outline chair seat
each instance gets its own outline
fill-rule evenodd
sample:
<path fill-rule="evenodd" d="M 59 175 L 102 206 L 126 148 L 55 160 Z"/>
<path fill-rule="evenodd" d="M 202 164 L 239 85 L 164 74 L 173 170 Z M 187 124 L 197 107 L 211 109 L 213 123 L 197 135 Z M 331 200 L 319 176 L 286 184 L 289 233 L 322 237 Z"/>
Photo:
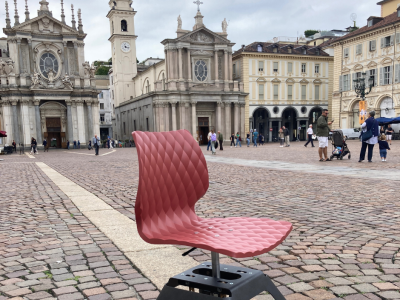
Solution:
<path fill-rule="evenodd" d="M 144 231 L 142 234 L 143 239 L 152 244 L 170 244 L 190 246 L 215 252 L 236 258 L 243 258 L 255 256 L 265 253 L 273 249 L 283 242 L 292 230 L 292 224 L 285 221 L 275 221 L 270 219 L 244 218 L 227 218 L 203 219 L 199 218 L 192 222 L 191 226 L 186 224 L 179 229 L 175 224 L 169 228 L 165 227 L 162 232 L 155 233 L 151 232 L 148 237 Z"/>

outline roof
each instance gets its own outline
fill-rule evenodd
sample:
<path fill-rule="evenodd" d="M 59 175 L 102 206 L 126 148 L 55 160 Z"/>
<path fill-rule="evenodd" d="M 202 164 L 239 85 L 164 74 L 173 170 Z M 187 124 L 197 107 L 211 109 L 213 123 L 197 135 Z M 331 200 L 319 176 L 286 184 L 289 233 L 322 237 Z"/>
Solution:
<path fill-rule="evenodd" d="M 329 46 L 333 43 L 331 42 L 337 41 L 335 40 L 339 39 L 339 37 L 333 37 L 328 40 L 324 42 L 319 45 L 318 46 L 322 48 Z"/>
<path fill-rule="evenodd" d="M 371 31 L 388 26 L 394 23 L 400 22 L 400 18 L 397 15 L 397 11 L 393 13 L 384 18 L 379 22 L 372 26 L 371 27 L 365 26 L 346 35 L 343 37 L 339 38 L 334 42 L 340 41 L 363 34 L 367 32 Z"/>
<path fill-rule="evenodd" d="M 251 44 L 240 49 L 233 54 L 235 55 L 244 52 L 268 53 L 275 54 L 303 55 L 327 56 L 330 56 L 319 47 L 321 46 L 310 46 L 295 44 L 285 44 L 273 43 L 259 42 L 255 42 Z M 262 52 L 257 51 L 260 44 L 262 47 Z M 278 48 L 278 53 L 273 52 L 273 48 Z M 303 49 L 307 49 L 307 54 L 303 54 Z M 292 47 L 292 54 L 287 50 Z M 319 55 L 316 53 L 319 48 Z"/>
<path fill-rule="evenodd" d="M 384 0 L 379 2 L 378 1 L 377 5 L 381 5 L 388 2 L 393 1 L 391 0 Z"/>

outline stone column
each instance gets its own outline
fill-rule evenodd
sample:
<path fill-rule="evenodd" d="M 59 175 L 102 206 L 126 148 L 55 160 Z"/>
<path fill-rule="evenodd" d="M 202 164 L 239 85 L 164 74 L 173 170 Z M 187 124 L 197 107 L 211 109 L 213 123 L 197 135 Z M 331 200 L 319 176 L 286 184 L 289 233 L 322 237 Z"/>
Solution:
<path fill-rule="evenodd" d="M 31 138 L 30 117 L 29 119 L 29 100 L 27 99 L 22 99 L 20 102 L 21 114 L 21 118 L 20 123 L 22 126 L 22 137 L 21 139 L 24 144 L 26 144 L 30 142 Z"/>
<path fill-rule="evenodd" d="M 154 102 L 153 104 L 154 114 L 154 132 L 160 132 L 159 127 L 159 106 L 158 102 Z"/>
<path fill-rule="evenodd" d="M 4 100 L 2 101 L 3 111 L 2 110 L 3 118 L 3 122 L 4 120 L 3 127 L 4 129 L 8 134 L 7 138 L 5 138 L 6 143 L 10 145 L 12 144 L 12 139 L 14 135 L 13 133 L 14 131 L 13 121 L 10 103 L 8 100 Z"/>
<path fill-rule="evenodd" d="M 164 50 L 165 56 L 165 60 L 166 72 L 165 70 L 166 74 L 166 81 L 167 83 L 170 77 L 169 76 L 169 65 L 168 67 L 169 62 L 168 55 L 168 51 L 166 50 Z"/>
<path fill-rule="evenodd" d="M 230 137 L 232 133 L 231 130 L 232 130 L 231 125 L 231 104 L 230 102 L 226 102 L 225 105 L 225 127 L 226 125 L 225 131 L 226 129 L 225 133 L 227 137 Z"/>
<path fill-rule="evenodd" d="M 81 143 L 85 144 L 86 142 L 86 137 L 84 117 L 83 100 L 78 100 L 76 101 L 77 107 L 78 135 L 78 139 L 80 142 Z"/>
<path fill-rule="evenodd" d="M 239 104 L 240 103 L 236 102 L 234 104 L 234 132 L 236 135 L 236 132 L 240 132 L 240 127 L 239 110 Z"/>
<path fill-rule="evenodd" d="M 43 142 L 42 129 L 41 123 L 40 110 L 39 106 L 40 102 L 39 100 L 35 100 L 34 102 L 35 110 L 35 115 L 36 129 L 37 141 L 40 146 Z"/>
<path fill-rule="evenodd" d="M 185 129 L 185 116 L 186 118 L 185 113 L 186 113 L 185 104 L 184 102 L 179 102 L 180 114 L 180 127 L 178 128 L 182 129 Z"/>
<path fill-rule="evenodd" d="M 240 103 L 240 127 L 241 135 L 243 138 L 246 137 L 245 126 L 245 103 Z"/>
<path fill-rule="evenodd" d="M 223 135 L 225 134 L 223 130 L 222 129 L 222 119 L 221 108 L 222 102 L 217 102 L 217 112 L 216 110 L 217 116 L 217 126 L 216 130 L 217 132 L 220 131 Z"/>
<path fill-rule="evenodd" d="M 218 50 L 214 50 L 214 57 L 215 73 L 215 83 L 218 87 L 219 83 L 219 76 L 218 59 Z"/>
<path fill-rule="evenodd" d="M 67 123 L 68 133 L 67 137 L 71 144 L 72 141 L 73 143 L 73 126 L 72 115 L 72 111 L 71 104 L 72 106 L 72 101 L 68 100 L 67 102 L 66 100 L 67 108 Z"/>
<path fill-rule="evenodd" d="M 34 64 L 33 50 L 32 43 L 32 39 L 28 39 L 29 56 L 30 66 L 30 72 L 28 73 L 33 74 L 34 74 L 35 71 Z M 38 142 L 39 144 L 39 141 Z"/>
<path fill-rule="evenodd" d="M 182 47 L 178 48 L 178 68 L 179 66 L 178 73 L 179 81 L 183 81 L 183 72 L 182 65 L 183 67 L 182 54 Z"/>
<path fill-rule="evenodd" d="M 80 68 L 79 63 L 79 58 L 78 47 L 77 42 L 74 42 L 74 46 L 75 62 L 75 74 L 73 75 L 80 76 L 79 71 Z"/>
<path fill-rule="evenodd" d="M 229 91 L 229 76 L 228 71 L 228 52 L 226 49 L 224 52 L 224 91 Z"/>
<path fill-rule="evenodd" d="M 85 101 L 88 109 L 88 129 L 89 139 L 90 139 L 94 137 L 94 133 L 93 128 L 94 128 L 93 123 L 93 119 L 92 104 L 91 100 L 87 100 Z"/>
<path fill-rule="evenodd" d="M 21 143 L 20 137 L 18 115 L 17 108 L 18 100 L 11 99 L 12 109 L 13 124 L 12 125 L 13 129 L 13 133 L 14 139 L 17 144 Z"/>
<path fill-rule="evenodd" d="M 282 128 L 282 121 L 280 119 L 279 124 L 279 129 L 278 130 Z"/>
<path fill-rule="evenodd" d="M 63 55 L 64 61 L 63 66 L 63 70 L 64 74 L 68 74 L 69 73 L 68 60 L 68 53 L 67 42 L 63 42 L 63 48 L 64 46 Z"/>
<path fill-rule="evenodd" d="M 164 112 L 165 104 L 163 103 L 162 102 L 159 106 L 159 110 L 158 108 L 159 114 L 159 122 L 160 132 L 165 132 L 165 116 Z"/>
<path fill-rule="evenodd" d="M 177 102 L 170 102 L 172 109 L 172 130 L 175 131 L 177 130 L 177 121 L 176 110 L 176 106 Z"/>
<path fill-rule="evenodd" d="M 273 131 L 270 130 L 269 133 L 269 142 L 272 142 L 272 137 Z M 269 121 L 269 129 L 272 129 L 272 121 Z"/>
<path fill-rule="evenodd" d="M 25 73 L 24 67 L 23 64 L 22 54 L 21 43 L 21 38 L 18 38 L 17 41 L 18 56 L 19 60 L 19 74 Z"/>
<path fill-rule="evenodd" d="M 188 81 L 190 82 L 192 81 L 192 77 L 191 62 L 191 56 L 190 49 L 187 49 L 187 60 L 188 76 Z"/>
<path fill-rule="evenodd" d="M 197 140 L 197 116 L 196 107 L 197 103 L 196 101 L 192 101 L 191 103 L 192 109 L 192 133 L 193 137 Z"/>
<path fill-rule="evenodd" d="M 165 131 L 170 131 L 170 119 L 169 108 L 169 104 L 167 101 L 164 105 L 164 110 L 165 126 Z"/>
<path fill-rule="evenodd" d="M 229 76 L 228 76 L 230 83 L 233 80 L 232 75 L 233 77 L 232 72 L 232 53 L 230 52 L 228 52 L 228 70 Z"/>

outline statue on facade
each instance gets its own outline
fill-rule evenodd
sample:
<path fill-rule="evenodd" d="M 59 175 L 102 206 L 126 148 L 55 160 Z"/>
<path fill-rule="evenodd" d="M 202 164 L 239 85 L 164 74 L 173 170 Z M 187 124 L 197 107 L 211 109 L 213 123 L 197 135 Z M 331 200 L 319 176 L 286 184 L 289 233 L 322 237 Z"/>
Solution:
<path fill-rule="evenodd" d="M 40 80 L 41 79 L 41 75 L 37 72 L 35 72 L 31 79 L 32 83 L 31 88 L 34 88 L 39 86 L 42 85 L 42 84 Z"/>
<path fill-rule="evenodd" d="M 0 76 L 7 74 L 5 72 L 5 70 L 6 62 L 1 59 L 0 60 Z"/>
<path fill-rule="evenodd" d="M 55 74 L 54 70 L 49 68 L 47 71 L 48 79 L 50 84 L 52 84 L 53 83 L 55 78 Z"/>
<path fill-rule="evenodd" d="M 90 78 L 94 78 L 95 76 L 95 74 L 97 70 L 97 68 L 94 64 L 93 62 L 90 69 Z"/>
<path fill-rule="evenodd" d="M 67 73 L 62 79 L 62 82 L 64 86 L 64 88 L 71 89 L 73 89 L 73 87 L 72 83 L 70 79 L 70 77 Z"/>
<path fill-rule="evenodd" d="M 179 15 L 177 20 L 178 22 L 178 30 L 182 29 L 182 20 L 180 15 Z"/>
<path fill-rule="evenodd" d="M 5 74 L 8 75 L 13 74 L 14 66 L 14 61 L 13 63 L 12 59 L 10 59 L 6 61 L 6 66 L 5 64 L 3 71 L 4 69 Z"/>
<path fill-rule="evenodd" d="M 90 69 L 91 69 L 89 62 L 85 62 L 81 65 L 85 68 L 84 69 L 85 78 L 90 78 L 91 73 Z"/>
<path fill-rule="evenodd" d="M 224 18 L 224 21 L 222 23 L 222 27 L 223 33 L 227 33 L 228 24 L 226 20 L 226 18 Z"/>

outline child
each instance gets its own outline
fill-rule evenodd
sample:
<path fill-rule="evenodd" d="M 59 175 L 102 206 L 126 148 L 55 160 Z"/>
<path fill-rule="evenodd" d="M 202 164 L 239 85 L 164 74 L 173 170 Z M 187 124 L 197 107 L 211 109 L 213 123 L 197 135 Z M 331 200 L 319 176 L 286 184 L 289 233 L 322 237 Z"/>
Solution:
<path fill-rule="evenodd" d="M 386 140 L 386 135 L 384 134 L 382 134 L 379 139 L 378 143 L 379 143 L 380 154 L 382 161 L 382 162 L 386 162 L 387 150 L 391 150 L 390 149 L 388 142 Z"/>

